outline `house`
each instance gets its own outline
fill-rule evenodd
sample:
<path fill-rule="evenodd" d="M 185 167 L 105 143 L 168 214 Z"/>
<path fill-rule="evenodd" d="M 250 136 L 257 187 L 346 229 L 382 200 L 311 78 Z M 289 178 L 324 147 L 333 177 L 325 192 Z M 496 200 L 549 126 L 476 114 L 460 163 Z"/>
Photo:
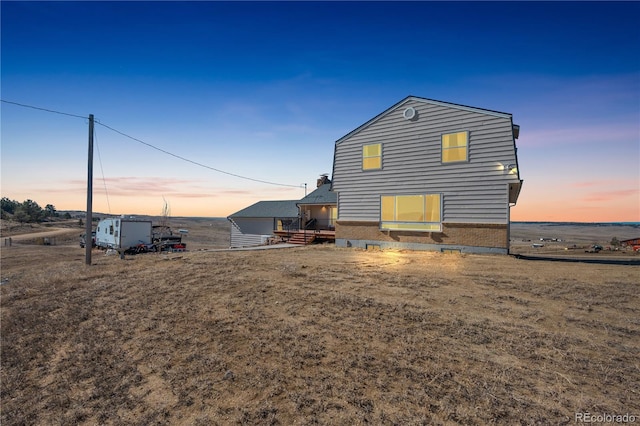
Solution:
<path fill-rule="evenodd" d="M 271 237 L 277 236 L 291 243 L 308 244 L 314 241 L 333 241 L 335 237 L 334 225 L 337 214 L 336 194 L 330 191 L 331 182 L 326 175 L 322 175 L 317 181 L 317 188 L 300 200 L 272 201 L 260 201 L 231 215 L 227 219 L 232 223 L 231 232 L 231 248 L 265 245 Z"/>
<path fill-rule="evenodd" d="M 482 253 L 509 253 L 510 208 L 517 201 L 521 186 L 515 141 L 519 134 L 519 126 L 514 125 L 511 114 L 417 97 L 408 96 L 335 142 L 332 190 L 337 193 L 338 216 L 335 225 L 336 246 L 391 248 Z"/>
<path fill-rule="evenodd" d="M 269 238 L 274 235 L 274 230 L 281 230 L 298 229 L 298 213 L 297 200 L 286 200 L 282 201 L 260 201 L 233 214 L 227 218 L 231 223 L 231 247 L 234 248 L 254 246 L 266 244 Z"/>
<path fill-rule="evenodd" d="M 635 251 L 637 246 L 638 247 L 640 248 L 640 238 L 632 238 L 634 239 L 629 239 L 620 241 L 621 246 L 626 247 L 632 247 Z"/>
<path fill-rule="evenodd" d="M 317 182 L 317 189 L 300 200 L 297 204 L 302 218 L 304 218 L 303 223 L 303 228 L 317 230 L 335 230 L 335 220 L 337 217 L 337 194 L 331 191 L 331 182 L 326 174 L 323 174 Z"/>

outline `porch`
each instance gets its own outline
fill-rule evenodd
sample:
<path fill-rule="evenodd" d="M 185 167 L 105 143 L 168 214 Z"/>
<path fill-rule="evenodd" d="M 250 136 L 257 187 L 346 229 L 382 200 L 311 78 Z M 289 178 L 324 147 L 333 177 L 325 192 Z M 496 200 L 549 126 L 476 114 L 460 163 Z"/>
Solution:
<path fill-rule="evenodd" d="M 335 242 L 335 230 L 325 229 L 297 229 L 295 230 L 274 230 L 273 233 L 279 238 L 288 243 L 292 244 L 307 245 L 316 242 L 322 243 L 323 242 Z"/>

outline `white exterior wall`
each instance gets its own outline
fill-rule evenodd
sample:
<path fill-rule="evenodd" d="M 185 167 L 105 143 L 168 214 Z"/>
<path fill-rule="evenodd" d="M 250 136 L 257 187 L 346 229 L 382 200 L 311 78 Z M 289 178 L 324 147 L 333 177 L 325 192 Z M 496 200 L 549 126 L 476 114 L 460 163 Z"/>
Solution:
<path fill-rule="evenodd" d="M 115 219 L 102 219 L 98 224 L 96 230 L 96 246 L 107 248 L 108 247 L 116 247 L 118 243 L 115 236 Z M 110 226 L 113 226 L 114 234 L 110 233 Z"/>
<path fill-rule="evenodd" d="M 149 244 L 152 242 L 152 221 L 134 221 L 117 218 L 101 219 L 96 229 L 96 244 L 101 247 L 110 248 L 123 248 L 127 249 L 142 243 Z M 113 233 L 110 232 L 113 228 Z"/>
<path fill-rule="evenodd" d="M 130 221 L 120 220 L 120 248 L 128 248 L 136 246 L 139 244 L 150 244 L 152 241 L 152 223 L 149 221 Z"/>

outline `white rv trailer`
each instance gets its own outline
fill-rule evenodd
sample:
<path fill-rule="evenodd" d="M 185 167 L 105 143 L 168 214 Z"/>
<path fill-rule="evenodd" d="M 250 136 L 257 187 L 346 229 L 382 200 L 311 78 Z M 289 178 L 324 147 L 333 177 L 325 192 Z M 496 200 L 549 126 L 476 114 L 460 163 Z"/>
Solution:
<path fill-rule="evenodd" d="M 111 218 L 101 220 L 98 224 L 96 230 L 96 244 L 98 247 L 125 250 L 133 248 L 141 244 L 148 245 L 152 244 L 152 222 L 144 220 L 137 220 L 121 218 Z"/>

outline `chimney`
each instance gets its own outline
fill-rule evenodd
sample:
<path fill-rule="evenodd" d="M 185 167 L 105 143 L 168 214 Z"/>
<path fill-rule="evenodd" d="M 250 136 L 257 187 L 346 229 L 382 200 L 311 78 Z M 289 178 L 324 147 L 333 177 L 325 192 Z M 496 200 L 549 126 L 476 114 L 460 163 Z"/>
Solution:
<path fill-rule="evenodd" d="M 317 178 L 317 186 L 318 188 L 325 184 L 331 183 L 331 182 L 328 178 L 328 174 L 324 173 L 326 174 L 322 174 L 318 180 Z"/>

